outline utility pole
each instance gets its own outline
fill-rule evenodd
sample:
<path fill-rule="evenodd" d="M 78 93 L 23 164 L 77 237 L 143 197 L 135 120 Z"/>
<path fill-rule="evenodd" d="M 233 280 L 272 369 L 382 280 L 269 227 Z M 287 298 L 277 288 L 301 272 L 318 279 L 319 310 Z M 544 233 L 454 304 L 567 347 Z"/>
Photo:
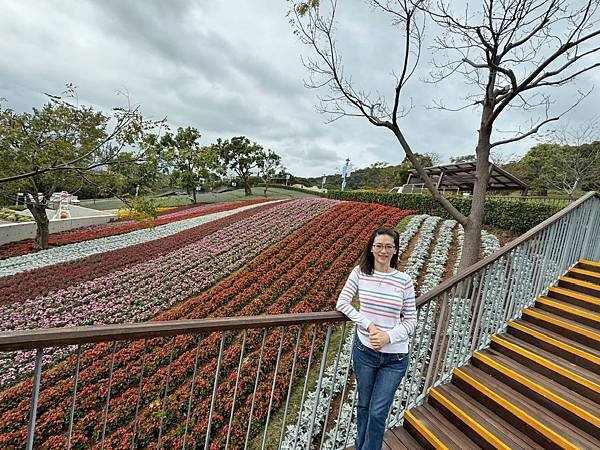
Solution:
<path fill-rule="evenodd" d="M 348 158 L 347 157 L 345 166 L 343 166 L 342 171 L 342 179 L 341 190 L 344 191 L 346 184 L 346 180 L 350 175 L 350 171 L 349 167 L 350 159 Z"/>

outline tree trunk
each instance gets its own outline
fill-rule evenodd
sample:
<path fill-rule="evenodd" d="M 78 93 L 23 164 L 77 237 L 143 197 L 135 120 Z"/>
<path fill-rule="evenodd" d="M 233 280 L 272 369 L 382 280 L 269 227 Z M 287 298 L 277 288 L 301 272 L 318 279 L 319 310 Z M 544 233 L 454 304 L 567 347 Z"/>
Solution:
<path fill-rule="evenodd" d="M 245 196 L 249 196 L 252 195 L 251 187 L 246 179 L 243 179 L 244 186 L 245 192 Z"/>
<path fill-rule="evenodd" d="M 35 249 L 37 250 L 48 249 L 49 223 L 48 217 L 46 213 L 46 209 L 45 204 L 36 203 L 28 204 L 28 208 L 31 212 L 33 216 L 37 226 L 35 242 Z"/>
<path fill-rule="evenodd" d="M 464 238 L 463 247 L 459 269 L 460 272 L 479 261 L 480 257 L 482 222 L 483 224 L 485 202 L 488 185 L 490 177 L 490 163 L 489 159 L 491 139 L 491 129 L 485 126 L 494 109 L 488 106 L 484 106 L 482 113 L 478 142 L 476 149 L 476 181 L 473 189 L 471 209 L 467 221 L 463 224 L 464 230 Z"/>
<path fill-rule="evenodd" d="M 265 181 L 264 196 L 267 197 L 268 184 L 266 180 Z"/>
<path fill-rule="evenodd" d="M 195 205 L 197 202 L 197 192 L 195 188 L 193 190 L 192 188 L 193 202 Z"/>

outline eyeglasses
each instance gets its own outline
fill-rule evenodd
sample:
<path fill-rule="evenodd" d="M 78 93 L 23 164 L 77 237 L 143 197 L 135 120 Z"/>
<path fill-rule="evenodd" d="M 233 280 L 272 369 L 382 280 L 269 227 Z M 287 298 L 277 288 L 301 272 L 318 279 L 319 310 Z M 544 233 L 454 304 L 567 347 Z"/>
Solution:
<path fill-rule="evenodd" d="M 374 243 L 373 248 L 377 251 L 385 250 L 386 252 L 390 252 L 395 250 L 395 246 L 393 245 L 389 245 L 375 244 Z"/>

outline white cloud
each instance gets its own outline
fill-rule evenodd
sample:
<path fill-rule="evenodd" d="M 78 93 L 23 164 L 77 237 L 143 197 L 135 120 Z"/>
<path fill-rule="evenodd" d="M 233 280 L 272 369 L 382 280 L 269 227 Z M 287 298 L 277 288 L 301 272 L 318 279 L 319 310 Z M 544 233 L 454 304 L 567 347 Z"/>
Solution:
<path fill-rule="evenodd" d="M 28 110 L 44 101 L 43 92 L 59 93 L 67 81 L 79 86 L 80 101 L 108 110 L 120 102 L 114 91 L 126 89 L 145 114 L 155 118 L 167 117 L 172 127 L 192 125 L 200 130 L 204 144 L 241 134 L 279 153 L 285 166 L 297 175 L 316 176 L 335 171 L 348 156 L 356 167 L 365 167 L 377 161 L 399 164 L 405 156 L 391 133 L 357 118 L 345 118 L 326 125 L 326 118 L 316 112 L 317 92 L 304 88 L 303 80 L 307 75 L 299 56 L 310 54 L 293 35 L 286 17 L 287 2 L 229 0 L 195 2 L 180 0 L 172 2 L 64 1 L 60 3 L 0 0 L 0 29 L 4 30 L 0 48 L 0 94 L 16 110 Z M 392 91 L 394 63 L 399 56 L 393 50 L 397 32 L 388 25 L 388 18 L 373 11 L 362 2 L 341 2 L 339 41 L 348 73 L 363 87 L 389 95 Z M 453 113 L 426 109 L 433 99 L 442 97 L 449 103 L 461 105 L 464 86 L 460 80 L 438 85 L 423 84 L 415 76 L 406 95 L 413 97 L 417 107 L 402 121 L 404 133 L 416 152 L 438 152 L 444 157 L 474 152 L 479 118 L 476 111 Z M 570 113 L 569 120 L 578 123 L 593 115 L 599 94 L 595 90 L 579 109 Z M 514 129 L 526 126 L 529 117 L 517 112 L 502 120 L 501 129 Z M 598 71 L 582 78 L 577 85 L 585 89 L 600 80 Z M 524 153 L 535 141 L 529 140 L 506 148 L 508 152 Z M 575 91 L 573 85 L 556 105 L 562 107 Z M 423 76 L 429 68 L 429 55 L 423 55 L 421 68 Z"/>

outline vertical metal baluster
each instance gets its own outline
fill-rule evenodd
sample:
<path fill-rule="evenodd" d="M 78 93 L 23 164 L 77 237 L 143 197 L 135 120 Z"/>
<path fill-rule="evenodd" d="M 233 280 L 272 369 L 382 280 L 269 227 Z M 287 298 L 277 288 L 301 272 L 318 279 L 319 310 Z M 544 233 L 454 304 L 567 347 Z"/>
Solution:
<path fill-rule="evenodd" d="M 193 400 L 195 384 L 198 365 L 199 347 L 200 349 L 201 335 L 197 335 L 197 340 L 192 380 L 190 388 L 190 396 L 188 401 L 188 405 L 185 424 L 183 441 L 182 445 L 182 449 L 185 450 L 187 446 L 187 436 L 190 419 L 191 413 L 191 408 Z"/>
<path fill-rule="evenodd" d="M 471 301 L 473 317 L 471 323 L 471 346 L 469 352 L 471 354 L 478 349 L 479 344 L 478 340 L 482 310 L 484 302 L 481 297 L 483 286 L 483 280 L 486 273 L 486 268 L 484 268 L 472 277 L 479 275 L 479 284 L 475 288 L 474 292 L 475 294 L 474 299 L 472 293 L 472 301 Z"/>
<path fill-rule="evenodd" d="M 74 378 L 73 397 L 71 406 L 70 410 L 70 414 L 68 434 L 68 438 L 67 449 L 70 450 L 71 446 L 72 433 L 73 429 L 74 416 L 78 383 L 80 367 L 81 345 L 77 345 L 77 355 L 76 368 Z"/>
<path fill-rule="evenodd" d="M 355 409 L 358 396 L 358 388 L 356 388 L 354 393 L 353 400 L 351 406 L 351 412 L 348 417 L 348 421 L 347 432 L 344 443 L 344 448 L 346 448 L 347 447 L 348 439 L 350 435 L 351 425 L 354 412 Z"/>
<path fill-rule="evenodd" d="M 348 386 L 348 381 L 351 367 L 352 363 L 352 354 L 354 341 L 357 337 L 356 338 L 356 333 L 353 332 L 353 326 L 351 326 L 350 330 L 352 333 L 350 358 L 346 369 L 344 385 L 342 390 L 340 403 L 338 409 L 338 413 L 336 421 L 336 425 L 334 431 L 333 441 L 334 445 L 337 439 L 338 431 L 341 418 L 341 413 L 345 402 L 346 390 Z"/>
<path fill-rule="evenodd" d="M 326 433 L 326 425 L 328 421 L 332 402 L 333 398 L 333 393 L 337 376 L 337 372 L 341 355 L 342 350 L 345 339 L 346 333 L 346 322 L 344 322 L 342 328 L 342 333 L 339 346 L 337 352 L 336 360 L 334 364 L 332 385 L 331 394 L 329 397 L 328 406 L 326 412 L 322 433 L 321 443 L 319 448 L 322 448 L 323 446 Z"/>
<path fill-rule="evenodd" d="M 592 236 L 591 232 L 593 224 L 594 212 L 590 207 L 591 205 L 586 208 L 588 212 L 587 218 L 583 228 L 584 228 L 584 237 L 581 248 L 580 254 L 578 259 L 585 258 L 588 252 L 589 242 L 591 236 Z"/>
<path fill-rule="evenodd" d="M 207 450 L 209 447 L 210 435 L 212 424 L 212 417 L 215 405 L 220 372 L 223 352 L 225 340 L 225 331 L 223 333 L 220 344 L 218 358 L 217 362 L 217 366 L 215 370 L 215 375 L 212 394 L 211 403 L 209 411 L 207 429 L 204 448 Z"/>
<path fill-rule="evenodd" d="M 294 442 L 292 448 L 295 448 L 296 446 L 298 435 L 298 431 L 304 406 L 304 404 L 310 371 L 314 349 L 315 341 L 316 340 L 317 326 L 314 324 L 314 328 L 310 353 L 306 371 L 303 391 L 301 399 L 297 422 L 296 429 L 294 437 Z"/>
<path fill-rule="evenodd" d="M 283 341 L 284 331 L 283 327 L 280 327 L 280 332 L 281 334 L 279 347 L 277 357 L 276 364 L 271 387 L 271 393 L 269 403 L 267 416 L 265 426 L 264 425 L 265 430 L 264 431 L 262 444 L 261 448 L 264 449 L 265 447 L 267 432 L 269 424 L 272 406 L 275 387 L 276 385 L 277 373 L 278 373 L 281 356 L 283 345 Z"/>
<path fill-rule="evenodd" d="M 107 398 L 104 410 L 104 415 L 102 432 L 101 437 L 101 443 L 100 448 L 103 450 L 107 424 L 110 399 L 111 393 L 114 364 L 116 351 L 116 347 L 117 343 L 116 344 L 116 340 L 113 344 L 111 362 L 110 366 L 108 386 L 107 393 Z"/>
<path fill-rule="evenodd" d="M 172 347 L 169 358 L 169 362 L 167 370 L 167 376 L 163 398 L 161 411 L 161 415 L 159 425 L 159 432 L 157 440 L 157 450 L 160 449 L 160 445 L 161 441 L 163 428 L 164 418 L 166 415 L 166 401 L 168 393 L 169 388 L 171 371 L 173 356 L 175 349 L 175 336 L 171 340 L 171 347 Z"/>
<path fill-rule="evenodd" d="M 443 293 L 443 299 L 442 301 L 445 306 L 445 314 L 440 315 L 441 330 L 439 336 L 439 340 L 437 344 L 438 350 L 438 354 L 436 361 L 433 384 L 432 385 L 434 386 L 441 383 L 443 379 L 444 367 L 446 362 L 448 346 L 451 338 L 448 335 L 448 323 L 451 318 L 451 302 L 447 291 Z"/>
<path fill-rule="evenodd" d="M 556 263 L 555 278 L 558 279 L 564 273 L 563 267 L 563 263 L 566 243 L 567 236 L 569 229 L 569 220 L 564 216 L 561 220 L 561 226 L 559 234 L 559 239 L 560 245 L 557 246 L 557 250 L 555 259 Z"/>
<path fill-rule="evenodd" d="M 36 355 L 33 386 L 31 406 L 29 420 L 27 440 L 27 450 L 32 450 L 33 448 L 35 428 L 37 413 L 38 402 L 41 379 L 43 352 L 42 348 L 36 350 Z"/>
<path fill-rule="evenodd" d="M 234 416 L 235 404 L 237 396 L 237 392 L 239 383 L 239 379 L 245 351 L 245 346 L 247 335 L 247 330 L 244 330 L 243 335 L 242 343 L 242 347 L 239 360 L 233 397 L 228 428 L 226 440 L 225 449 L 227 450 L 229 445 L 232 424 Z"/>
<path fill-rule="evenodd" d="M 303 327 L 301 325 L 298 330 L 296 343 L 294 353 L 291 371 L 290 375 L 287 395 L 283 418 L 280 435 L 278 447 L 276 448 L 281 448 L 282 443 L 285 430 L 285 427 L 290 398 L 293 385 L 298 349 L 301 337 Z"/>
<path fill-rule="evenodd" d="M 310 449 L 310 444 L 312 441 L 312 436 L 314 429 L 314 424 L 318 407 L 320 396 L 320 391 L 322 383 L 322 379 L 327 361 L 327 353 L 329 349 L 329 343 L 333 327 L 331 323 L 327 329 L 323 351 L 316 391 L 317 392 L 316 396 L 314 409 L 312 413 L 307 445 Z"/>
<path fill-rule="evenodd" d="M 248 424 L 246 436 L 244 450 L 247 450 L 248 442 L 250 435 L 252 419 L 254 408 L 255 403 L 256 393 L 258 386 L 260 377 L 260 373 L 262 362 L 262 360 L 267 333 L 267 329 L 264 329 L 263 333 L 263 337 L 260 352 L 255 382 L 254 389 L 252 397 L 251 407 Z"/>
<path fill-rule="evenodd" d="M 563 230 L 565 225 L 565 220 L 561 220 L 553 225 L 553 243 L 551 255 L 552 260 L 552 269 L 549 273 L 549 279 L 547 284 L 553 283 L 557 278 L 559 274 L 559 269 L 560 253 L 563 242 L 561 242 Z"/>
<path fill-rule="evenodd" d="M 435 377 L 434 368 L 437 368 L 438 362 L 437 357 L 439 342 L 441 338 L 443 321 L 445 314 L 447 306 L 447 298 L 441 302 L 440 313 L 438 317 L 438 321 L 433 341 L 430 362 L 424 384 L 424 390 L 426 391 L 433 384 L 432 377 Z"/>
<path fill-rule="evenodd" d="M 538 270 L 535 277 L 534 286 L 535 291 L 539 293 L 546 290 L 548 288 L 544 284 L 545 270 L 547 262 L 547 257 L 548 231 L 550 231 L 546 228 L 539 234 L 537 238 L 538 244 L 539 260 L 537 266 Z"/>
<path fill-rule="evenodd" d="M 454 307 L 455 311 L 454 317 L 450 327 L 450 332 L 452 347 L 447 350 L 447 354 L 442 372 L 444 379 L 446 373 L 453 368 L 453 364 L 458 348 L 461 347 L 464 337 L 459 331 L 460 321 L 463 317 L 461 309 L 464 311 L 464 302 L 457 302 Z M 452 311 L 452 307 L 455 303 L 455 299 L 451 295 L 449 299 L 450 305 L 450 311 Z"/>
<path fill-rule="evenodd" d="M 510 301 L 508 309 L 507 319 L 510 320 L 520 317 L 521 313 L 518 302 L 518 289 L 521 275 L 523 270 L 518 249 L 513 249 L 509 254 L 511 261 L 510 260 L 511 268 L 510 267 L 511 277 L 509 280 L 509 295 Z"/>
<path fill-rule="evenodd" d="M 461 302 L 460 311 L 461 309 L 461 317 L 465 317 L 465 320 L 467 328 L 463 333 L 457 349 L 458 353 L 459 364 L 462 365 L 466 359 L 470 358 L 469 350 L 472 342 L 474 340 L 473 329 L 475 318 L 475 313 L 473 310 L 476 299 L 476 292 L 479 285 L 475 283 L 474 277 L 471 276 L 463 281 L 464 285 L 460 291 L 461 292 L 456 293 L 454 298 L 458 298 Z M 423 395 L 427 394 L 426 390 Z"/>
<path fill-rule="evenodd" d="M 420 349 L 424 346 L 423 341 L 426 333 L 424 327 L 422 327 L 418 336 L 413 339 L 413 345 L 409 348 L 414 354 L 414 364 L 411 365 L 409 360 L 409 368 L 413 367 L 410 373 L 410 383 L 408 384 L 404 382 L 403 390 L 408 391 L 405 407 L 406 408 L 411 404 L 412 390 L 416 380 L 421 380 L 425 366 L 424 361 L 420 369 L 418 368 L 417 362 L 419 361 Z M 435 309 L 434 300 L 425 305 L 421 305 L 418 311 L 418 323 L 428 323 L 430 312 Z M 399 409 L 396 415 L 396 421 L 400 420 L 400 416 L 403 414 L 403 410 Z M 419 374 L 417 377 L 416 373 L 419 369 Z M 408 354 L 412 361 L 412 355 Z M 415 398 L 419 396 L 418 391 Z M 420 341 L 417 343 L 417 339 Z"/>
<path fill-rule="evenodd" d="M 138 389 L 138 393 L 136 402 L 136 406 L 134 420 L 134 426 L 131 447 L 129 448 L 133 449 L 135 445 L 136 436 L 137 430 L 137 421 L 141 402 L 143 381 L 144 376 L 145 360 L 147 349 L 147 339 L 144 339 L 143 355 L 142 356 L 140 374 L 140 379 Z"/>

